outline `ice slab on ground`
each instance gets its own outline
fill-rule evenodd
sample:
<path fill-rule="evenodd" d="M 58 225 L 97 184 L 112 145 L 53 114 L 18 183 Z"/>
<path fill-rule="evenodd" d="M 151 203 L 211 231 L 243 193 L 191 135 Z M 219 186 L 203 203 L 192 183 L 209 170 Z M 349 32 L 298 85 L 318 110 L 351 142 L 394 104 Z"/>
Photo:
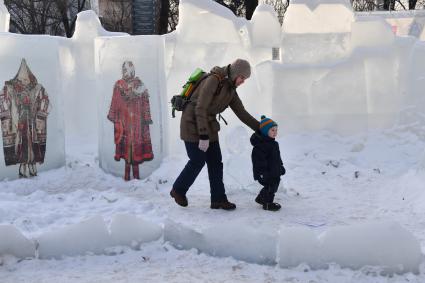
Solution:
<path fill-rule="evenodd" d="M 141 243 L 153 241 L 159 239 L 162 235 L 163 232 L 162 227 L 156 224 L 133 215 L 127 214 L 122 214 L 114 216 L 112 220 L 110 228 L 111 233 L 111 237 L 114 245 L 124 245 L 129 246 L 134 248 Z"/>
<path fill-rule="evenodd" d="M 343 267 L 357 269 L 366 266 L 376 266 L 382 268 L 383 272 L 393 273 L 414 272 L 418 272 L 419 265 L 422 261 L 422 257 L 421 248 L 419 242 L 412 234 L 395 222 L 387 221 L 368 222 L 356 225 L 333 227 L 318 235 L 310 229 L 297 227 L 293 228 L 282 227 L 280 231 L 279 260 L 280 267 L 290 267 L 305 263 L 309 265 L 313 268 L 322 268 L 330 263 L 335 263 Z"/>
<path fill-rule="evenodd" d="M 372 222 L 342 227 L 334 227 L 323 233 L 319 238 L 321 245 L 321 252 L 326 262 L 335 262 L 344 267 L 357 268 L 368 265 L 379 266 L 384 267 L 385 271 L 398 273 L 405 272 L 418 272 L 419 265 L 422 260 L 422 255 L 419 241 L 409 232 L 397 223 L 389 221 L 387 222 Z"/>
<path fill-rule="evenodd" d="M 169 242 L 175 247 L 179 249 L 184 249 L 188 250 L 194 248 L 202 252 L 205 245 L 205 239 L 203 234 L 180 223 L 167 219 L 164 225 L 164 241 Z"/>
<path fill-rule="evenodd" d="M 254 263 L 265 264 L 275 264 L 276 262 L 277 231 L 272 229 L 258 229 L 236 220 L 231 222 L 218 224 L 213 227 L 203 230 L 203 232 L 205 239 L 205 245 L 203 249 L 205 252 L 214 256 L 225 257 L 230 256 L 236 259 Z"/>
<path fill-rule="evenodd" d="M 0 0 L 0 32 L 8 32 L 9 30 L 10 19 L 10 15 L 5 5 L 3 0 Z"/>
<path fill-rule="evenodd" d="M 303 263 L 307 263 L 313 268 L 319 268 L 322 266 L 320 248 L 315 231 L 309 228 L 303 227 L 286 227 L 282 226 L 279 232 L 279 252 L 278 256 L 279 260 L 279 265 L 284 268 L 297 266 Z"/>
<path fill-rule="evenodd" d="M 88 253 L 100 254 L 103 253 L 104 249 L 112 245 L 112 241 L 109 232 L 103 219 L 101 216 L 97 216 L 83 222 L 48 232 L 44 233 L 36 239 L 39 244 L 38 251 L 40 258 L 60 258 L 64 256 L 71 256 L 80 255 Z"/>
<path fill-rule="evenodd" d="M 18 230 L 12 225 L 0 225 L 0 256 L 5 255 L 11 255 L 18 258 L 35 257 L 35 246 L 34 242 L 28 239 Z"/>

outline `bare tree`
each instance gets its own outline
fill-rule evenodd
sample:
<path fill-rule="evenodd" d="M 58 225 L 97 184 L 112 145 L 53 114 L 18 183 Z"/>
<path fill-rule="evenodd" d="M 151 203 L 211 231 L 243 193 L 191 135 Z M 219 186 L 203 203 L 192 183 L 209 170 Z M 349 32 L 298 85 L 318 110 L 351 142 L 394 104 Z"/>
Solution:
<path fill-rule="evenodd" d="M 159 29 L 159 34 L 164 34 L 168 32 L 168 26 L 170 10 L 170 0 L 163 0 L 159 3 L 161 4 L 160 10 Z"/>
<path fill-rule="evenodd" d="M 258 5 L 258 0 L 246 0 L 244 1 L 245 11 L 246 9 L 245 15 L 246 19 L 251 20 L 253 14 L 255 10 Z"/>
<path fill-rule="evenodd" d="M 11 30 L 25 34 L 41 34 L 64 35 L 71 37 L 74 31 L 76 18 L 77 13 L 88 8 L 88 1 L 84 0 L 5 0 L 4 3 L 8 9 L 11 16 Z"/>
<path fill-rule="evenodd" d="M 168 32 L 170 32 L 176 29 L 177 23 L 178 25 L 179 11 L 178 7 L 179 5 L 179 0 L 170 0 L 170 4 L 168 22 Z"/>
<path fill-rule="evenodd" d="M 125 32 L 131 34 L 132 32 L 132 0 L 116 0 L 114 1 L 109 1 L 105 2 L 105 6 L 102 6 L 100 12 L 100 19 L 104 28 L 110 31 L 119 32 Z"/>
<path fill-rule="evenodd" d="M 58 19 L 62 24 L 66 37 L 70 38 L 73 34 L 78 13 L 86 9 L 86 6 L 89 2 L 85 0 L 57 0 L 53 2 L 57 3 L 56 4 Z"/>
<path fill-rule="evenodd" d="M 354 11 L 370 11 L 377 10 L 379 9 L 379 5 L 378 1 L 374 0 L 351 0 L 351 3 Z"/>
<path fill-rule="evenodd" d="M 288 0 L 261 0 L 261 3 L 270 5 L 270 6 L 274 7 L 274 8 L 276 12 L 280 23 L 282 24 L 283 22 L 284 16 L 287 9 L 290 3 L 290 1 Z"/>

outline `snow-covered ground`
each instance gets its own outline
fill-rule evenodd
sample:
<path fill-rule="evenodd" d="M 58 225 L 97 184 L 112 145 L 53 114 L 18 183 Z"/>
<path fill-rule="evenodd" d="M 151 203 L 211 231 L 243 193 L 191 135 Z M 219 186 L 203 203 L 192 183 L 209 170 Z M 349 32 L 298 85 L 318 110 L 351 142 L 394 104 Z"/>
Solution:
<path fill-rule="evenodd" d="M 26 238 L 35 239 L 99 216 L 109 225 L 117 215 L 127 214 L 145 219 L 163 227 L 170 222 L 200 233 L 230 235 L 246 232 L 248 227 L 260 233 L 296 227 L 319 234 L 332 228 L 384 221 L 391 221 L 399 224 L 419 241 L 423 253 L 425 249 L 425 193 L 424 189 L 425 173 L 424 141 L 419 138 L 424 129 L 417 127 L 400 126 L 393 129 L 347 137 L 343 137 L 327 132 L 316 132 L 288 135 L 281 131 L 279 141 L 287 173 L 275 199 L 284 206 L 280 212 L 266 212 L 253 201 L 259 188 L 252 180 L 249 141 L 244 138 L 237 139 L 240 127 L 222 139 L 226 186 L 229 199 L 238 205 L 234 212 L 209 209 L 209 187 L 207 173 L 204 169 L 188 194 L 189 204 L 187 208 L 178 207 L 169 196 L 171 185 L 186 161 L 186 156 L 169 156 L 158 169 L 146 180 L 125 182 L 120 178 L 106 174 L 99 168 L 96 147 L 75 140 L 67 148 L 67 166 L 60 169 L 41 173 L 36 178 L 2 182 L 0 193 L 0 224 L 13 224 Z M 194 249 L 182 250 L 162 237 L 157 240 L 145 243 L 108 248 L 99 254 L 90 252 L 74 256 L 44 259 L 20 259 L 10 256 L 0 256 L 0 282 L 109 282 L 364 282 L 425 282 L 425 263 L 420 263 L 419 274 L 407 273 L 385 275 L 383 266 L 367 266 L 354 269 L 344 268 L 332 263 L 324 268 L 315 269 L 306 264 L 288 268 L 273 264 L 263 265 L 227 257 L 214 256 L 205 247 L 206 253 Z M 267 238 L 245 248 L 251 250 L 267 248 Z M 63 246 L 70 245 L 81 246 L 81 238 L 76 237 L 75 241 L 64 241 Z M 90 233 L 90 228 L 80 228 L 81 233 Z M 225 143 L 230 139 L 235 146 Z M 301 244 L 295 250 L 305 249 Z M 235 242 L 235 248 L 241 243 Z"/>

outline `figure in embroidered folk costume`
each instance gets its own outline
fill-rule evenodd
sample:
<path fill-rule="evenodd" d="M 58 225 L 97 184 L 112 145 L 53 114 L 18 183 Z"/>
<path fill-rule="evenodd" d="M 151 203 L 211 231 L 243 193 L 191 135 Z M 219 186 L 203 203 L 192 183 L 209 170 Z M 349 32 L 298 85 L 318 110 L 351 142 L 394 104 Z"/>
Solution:
<path fill-rule="evenodd" d="M 19 164 L 19 177 L 29 177 L 37 175 L 36 163 L 43 163 L 46 149 L 47 127 L 47 117 L 49 113 L 49 98 L 43 86 L 38 83 L 36 78 L 27 65 L 25 59 L 22 59 L 18 73 L 12 80 L 6 81 L 2 91 L 0 91 L 0 114 L 3 142 L 3 147 L 6 166 Z"/>
<path fill-rule="evenodd" d="M 149 94 L 147 89 L 141 80 L 135 76 L 135 69 L 132 61 L 125 61 L 122 66 L 122 79 L 118 80 L 114 86 L 112 100 L 107 118 L 114 123 L 114 140 L 116 147 L 114 159 L 117 161 L 125 159 L 125 167 L 124 178 L 126 181 L 130 180 L 130 169 L 133 168 L 133 178 L 139 179 L 139 164 L 153 159 L 152 145 L 150 135 L 149 125 L 152 124 L 149 100 Z"/>

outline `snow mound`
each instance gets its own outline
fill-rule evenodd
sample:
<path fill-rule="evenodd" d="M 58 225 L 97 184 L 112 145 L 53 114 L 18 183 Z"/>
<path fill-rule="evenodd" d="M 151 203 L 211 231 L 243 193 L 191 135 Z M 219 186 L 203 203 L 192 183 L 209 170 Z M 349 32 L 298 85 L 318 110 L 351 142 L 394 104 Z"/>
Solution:
<path fill-rule="evenodd" d="M 31 241 L 27 239 L 23 234 L 12 225 L 0 225 L 0 255 L 11 255 L 19 258 L 23 258 L 30 257 L 34 256 L 35 250 L 35 244 Z"/>

